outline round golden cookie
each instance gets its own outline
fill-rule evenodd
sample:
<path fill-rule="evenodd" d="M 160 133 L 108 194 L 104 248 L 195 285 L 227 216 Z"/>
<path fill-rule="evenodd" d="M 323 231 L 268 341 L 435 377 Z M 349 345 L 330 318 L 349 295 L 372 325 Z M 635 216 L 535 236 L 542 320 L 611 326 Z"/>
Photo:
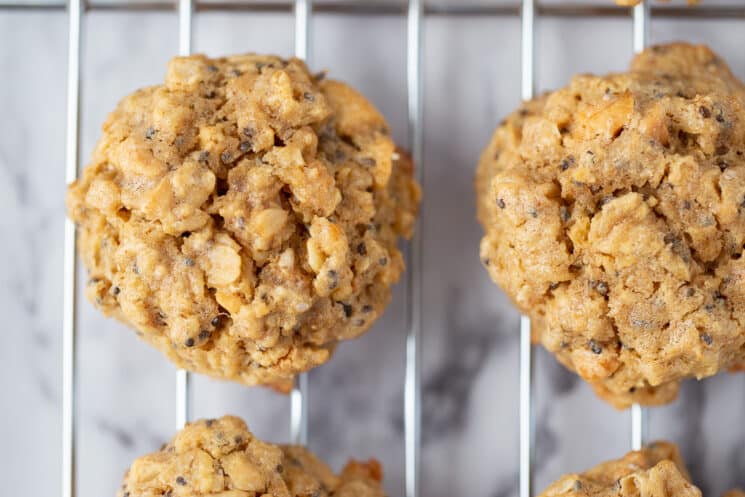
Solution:
<path fill-rule="evenodd" d="M 605 76 L 577 75 L 567 87 L 526 103 L 499 126 L 479 162 L 476 182 L 479 218 L 486 232 L 481 244 L 481 258 L 489 273 L 522 311 L 533 319 L 533 335 L 564 364 L 590 383 L 600 396 L 617 406 L 667 403 L 677 395 L 679 380 L 688 377 L 702 378 L 745 363 L 745 181 L 745 88 L 731 73 L 724 62 L 704 46 L 675 44 L 650 48 L 634 59 L 630 72 Z"/>
<path fill-rule="evenodd" d="M 230 416 L 217 419 L 202 420 L 189 424 L 158 452 L 141 457 L 134 461 L 125 476 L 117 497 L 250 497 L 261 496 L 284 497 L 386 497 L 381 486 L 382 472 L 379 462 L 372 460 L 365 463 L 350 461 L 340 475 L 335 475 L 330 468 L 302 446 L 279 446 L 257 440 L 241 419 Z"/>
<path fill-rule="evenodd" d="M 539 497 L 697 497 L 701 497 L 701 491 L 689 482 L 689 477 L 675 445 L 665 442 L 656 442 L 640 451 L 629 453 L 620 459 L 603 463 L 584 473 L 566 475 L 548 487 Z"/>
<path fill-rule="evenodd" d="M 380 316 L 403 269 L 403 258 L 396 245 L 400 236 L 410 236 L 421 192 L 412 178 L 412 164 L 406 155 L 396 150 L 384 118 L 363 96 L 344 84 L 311 74 L 301 60 L 246 54 L 213 60 L 200 55 L 170 60 L 165 84 L 142 89 L 122 100 L 103 126 L 103 134 L 81 179 L 70 186 L 67 199 L 69 214 L 78 227 L 80 253 L 90 274 L 86 295 L 104 312 L 128 324 L 181 367 L 227 380 L 287 387 L 294 375 L 326 362 L 338 341 L 359 336 Z"/>

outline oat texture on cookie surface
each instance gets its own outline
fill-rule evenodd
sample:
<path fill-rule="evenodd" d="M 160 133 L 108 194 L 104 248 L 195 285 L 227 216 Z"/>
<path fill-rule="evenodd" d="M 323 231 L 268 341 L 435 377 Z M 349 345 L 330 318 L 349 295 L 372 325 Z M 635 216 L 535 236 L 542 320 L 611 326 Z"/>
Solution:
<path fill-rule="evenodd" d="M 679 43 L 652 47 L 635 57 L 628 72 L 603 76 L 577 75 L 567 87 L 525 103 L 499 126 L 479 161 L 476 183 L 479 217 L 486 233 L 481 242 L 481 260 L 491 276 L 533 323 L 533 337 L 589 383 L 598 394 L 621 409 L 635 402 L 650 405 L 667 403 L 676 397 L 680 380 L 690 377 L 702 378 L 745 363 L 745 257 L 745 89 L 721 59 L 706 47 Z"/>
<path fill-rule="evenodd" d="M 102 136 L 81 179 L 70 186 L 67 198 L 68 212 L 78 227 L 80 254 L 89 273 L 86 295 L 102 311 L 128 324 L 181 367 L 223 379 L 288 388 L 294 375 L 326 362 L 338 341 L 360 336 L 381 315 L 405 266 L 396 242 L 412 233 L 420 192 L 412 177 L 412 164 L 407 155 L 395 147 L 386 122 L 369 101 L 347 85 L 310 73 L 302 61 L 254 54 L 212 59 L 200 55 L 174 58 L 168 66 L 165 84 L 142 89 L 123 99 L 104 123 Z"/>

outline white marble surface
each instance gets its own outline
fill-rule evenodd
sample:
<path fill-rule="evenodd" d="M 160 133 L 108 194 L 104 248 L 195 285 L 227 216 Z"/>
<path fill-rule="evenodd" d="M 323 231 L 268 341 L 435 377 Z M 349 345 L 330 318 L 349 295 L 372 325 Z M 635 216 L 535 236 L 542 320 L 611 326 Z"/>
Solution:
<path fill-rule="evenodd" d="M 425 33 L 425 200 L 423 497 L 498 497 L 516 495 L 517 445 L 517 315 L 480 267 L 476 253 L 480 230 L 473 217 L 472 174 L 479 152 L 498 120 L 519 103 L 519 24 L 517 19 L 427 18 Z M 3 495 L 58 496 L 60 445 L 62 248 L 66 25 L 65 13 L 0 13 L 0 211 L 0 258 L 0 299 L 8 342 L 0 350 L 1 424 L 0 475 Z M 172 434 L 174 419 L 174 368 L 122 326 L 98 316 L 87 302 L 81 301 L 79 365 L 79 496 L 113 496 L 124 469 L 133 457 L 152 450 Z M 396 301 L 375 328 L 360 340 L 342 346 L 333 361 L 311 373 L 311 447 L 338 468 L 348 456 L 374 456 L 384 461 L 387 487 L 392 497 L 403 494 L 402 391 L 404 329 L 400 287 Z M 162 80 L 165 62 L 177 50 L 177 21 L 174 13 L 125 14 L 96 12 L 86 16 L 82 108 L 83 158 L 89 154 L 105 115 L 126 92 Z M 542 351 L 537 354 L 537 485 L 540 489 L 564 472 L 576 471 L 627 451 L 629 418 L 598 401 L 589 390 Z M 688 383 L 676 404 L 652 412 L 651 436 L 679 441 L 705 495 L 717 496 L 733 485 L 745 486 L 745 375 L 724 375 L 699 383 Z M 314 65 L 361 88 L 387 116 L 399 141 L 406 144 L 405 21 L 399 17 L 354 18 L 320 15 L 315 21 Z M 631 54 L 629 19 L 583 20 L 550 19 L 539 21 L 538 76 L 541 90 L 563 85 L 573 72 L 621 70 Z M 213 55 L 244 51 L 266 51 L 289 55 L 292 49 L 292 21 L 288 15 L 198 14 L 195 48 Z M 280 441 L 288 440 L 288 399 L 261 389 L 248 389 L 198 378 L 195 390 L 196 415 L 209 417 L 231 412 L 245 417 L 259 437 Z M 653 23 L 654 41 L 677 39 L 707 42 L 723 53 L 738 75 L 745 78 L 745 20 L 686 22 L 660 20 Z"/>

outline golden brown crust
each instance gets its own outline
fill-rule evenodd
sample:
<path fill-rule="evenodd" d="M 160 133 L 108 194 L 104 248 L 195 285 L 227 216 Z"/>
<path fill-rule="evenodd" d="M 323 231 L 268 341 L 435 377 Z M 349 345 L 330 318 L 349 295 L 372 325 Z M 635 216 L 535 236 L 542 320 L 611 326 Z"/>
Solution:
<path fill-rule="evenodd" d="M 396 245 L 399 236 L 410 236 L 420 195 L 408 156 L 396 152 L 384 119 L 364 97 L 344 84 L 312 76 L 301 60 L 247 54 L 214 60 L 198 55 L 174 58 L 169 64 L 165 85 L 142 89 L 124 99 L 107 120 L 91 162 L 78 182 L 71 184 L 67 200 L 69 213 L 78 226 L 80 254 L 91 275 L 86 294 L 102 311 L 128 324 L 180 366 L 198 372 L 251 384 L 289 385 L 293 375 L 326 362 L 338 341 L 362 335 L 383 311 L 390 297 L 390 287 L 403 272 L 403 259 Z"/>
<path fill-rule="evenodd" d="M 656 442 L 639 451 L 629 453 L 620 459 L 603 463 L 581 474 L 572 474 L 566 475 L 546 489 L 539 497 L 701 497 L 701 491 L 689 482 L 689 477 L 675 445 L 665 442 Z"/>
<path fill-rule="evenodd" d="M 202 420 L 189 424 L 158 452 L 137 458 L 126 473 L 118 497 L 248 497 L 266 496 L 281 497 L 386 497 L 381 485 L 382 473 L 379 463 L 373 460 L 366 463 L 351 461 L 339 475 L 335 475 L 329 467 L 302 446 L 278 446 L 257 440 L 241 419 L 226 415 L 220 419 Z"/>
<path fill-rule="evenodd" d="M 651 48 L 635 58 L 629 73 L 575 77 L 568 87 L 528 102 L 498 128 L 480 160 L 476 182 L 479 216 L 486 233 L 481 244 L 481 257 L 489 272 L 522 311 L 533 317 L 533 337 L 554 353 L 561 362 L 592 384 L 599 395 L 621 408 L 633 403 L 662 404 L 675 398 L 681 378 L 709 376 L 745 360 L 745 182 L 745 90 L 722 61 L 706 47 L 674 44 Z"/>

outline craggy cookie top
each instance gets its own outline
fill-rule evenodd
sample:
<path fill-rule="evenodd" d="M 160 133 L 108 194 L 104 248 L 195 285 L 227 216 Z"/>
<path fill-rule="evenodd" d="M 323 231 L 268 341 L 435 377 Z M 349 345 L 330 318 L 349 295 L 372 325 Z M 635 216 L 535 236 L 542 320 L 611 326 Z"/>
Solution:
<path fill-rule="evenodd" d="M 382 473 L 379 463 L 373 460 L 366 463 L 350 462 L 338 476 L 324 463 L 302 446 L 279 446 L 263 442 L 255 438 L 241 419 L 234 417 L 226 416 L 215 420 L 202 420 L 189 424 L 159 451 L 135 460 L 125 476 L 118 497 L 356 497 L 385 497 L 380 484 Z"/>
<path fill-rule="evenodd" d="M 170 60 L 165 84 L 142 89 L 123 99 L 107 120 L 89 166 L 68 191 L 68 210 L 78 227 L 80 253 L 90 273 L 87 295 L 99 308 L 125 322 L 182 367 L 221 378 L 286 387 L 294 375 L 325 362 L 338 341 L 361 335 L 379 317 L 390 297 L 390 287 L 403 272 L 403 259 L 396 245 L 399 236 L 411 234 L 420 193 L 412 178 L 412 164 L 406 155 L 396 150 L 384 119 L 366 99 L 345 84 L 311 75 L 301 60 L 249 54 L 211 60 L 199 55 Z"/>
<path fill-rule="evenodd" d="M 567 87 L 524 104 L 500 125 L 480 159 L 476 181 L 479 217 L 486 232 L 481 244 L 481 258 L 491 276 L 532 320 L 534 337 L 618 408 L 636 402 L 659 405 L 675 398 L 680 378 L 709 376 L 724 368 L 741 366 L 745 359 L 745 176 L 745 90 L 723 61 L 704 46 L 675 44 L 650 48 L 634 59 L 630 72 L 605 76 L 577 75 Z"/>
<path fill-rule="evenodd" d="M 539 497 L 701 497 L 701 491 L 688 481 L 688 476 L 676 447 L 672 444 L 664 442 L 657 442 L 639 451 L 629 453 L 620 459 L 603 463 L 584 473 L 566 475 L 546 489 Z"/>

